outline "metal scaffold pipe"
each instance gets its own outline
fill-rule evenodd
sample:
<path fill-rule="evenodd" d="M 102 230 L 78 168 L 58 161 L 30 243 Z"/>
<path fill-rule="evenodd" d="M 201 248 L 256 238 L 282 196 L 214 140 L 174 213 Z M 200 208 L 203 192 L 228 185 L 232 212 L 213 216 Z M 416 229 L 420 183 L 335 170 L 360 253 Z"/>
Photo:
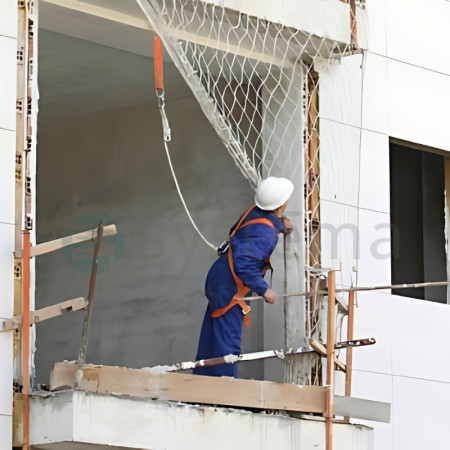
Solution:
<path fill-rule="evenodd" d="M 406 284 L 388 285 L 378 286 L 356 287 L 345 288 L 335 289 L 335 293 L 355 292 L 359 292 L 379 290 L 394 289 L 418 288 L 425 287 L 430 287 L 445 286 L 449 284 L 449 281 L 444 281 L 440 282 L 434 282 L 414 283 Z M 284 294 L 278 295 L 277 298 L 300 297 L 310 297 L 313 295 L 309 292 L 298 293 Z M 251 301 L 258 300 L 262 300 L 265 298 L 261 296 L 254 296 L 252 297 L 247 297 L 239 298 L 239 300 Z M 327 295 L 329 290 L 320 290 L 316 292 L 319 294 Z"/>

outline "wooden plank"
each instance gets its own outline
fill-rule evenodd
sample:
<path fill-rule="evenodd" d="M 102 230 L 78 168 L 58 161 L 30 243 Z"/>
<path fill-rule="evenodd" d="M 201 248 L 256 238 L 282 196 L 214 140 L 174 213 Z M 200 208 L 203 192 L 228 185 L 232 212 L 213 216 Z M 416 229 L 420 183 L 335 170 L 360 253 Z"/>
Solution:
<path fill-rule="evenodd" d="M 21 316 L 17 316 L 10 319 L 4 319 L 0 321 L 0 331 L 7 331 L 16 330 L 14 329 L 20 330 L 22 321 Z"/>
<path fill-rule="evenodd" d="M 325 357 L 327 356 L 327 350 L 325 346 L 317 341 L 313 339 L 310 339 L 309 341 L 312 348 L 318 353 L 322 356 Z M 338 368 L 339 369 L 344 372 L 346 371 L 346 367 L 345 363 L 344 363 L 335 357 L 334 360 L 335 363 Z"/>
<path fill-rule="evenodd" d="M 36 323 L 44 321 L 54 317 L 56 317 L 68 312 L 80 310 L 87 306 L 87 301 L 82 297 L 80 297 L 75 299 L 69 300 L 35 311 L 30 311 L 30 326 Z M 0 321 L 0 331 L 8 331 L 20 328 L 22 321 L 22 316 L 16 316 L 12 318 Z"/>
<path fill-rule="evenodd" d="M 78 368 L 78 366 L 73 362 L 69 363 L 66 362 L 62 363 L 56 363 L 50 375 L 50 390 L 53 391 L 72 389 L 75 387 L 75 378 Z"/>
<path fill-rule="evenodd" d="M 87 306 L 87 302 L 84 297 L 80 297 L 75 299 L 69 300 L 35 311 L 31 312 L 31 323 L 36 323 L 47 320 L 51 318 L 59 316 L 65 313 L 80 310 Z"/>
<path fill-rule="evenodd" d="M 326 357 L 326 347 L 322 344 L 315 340 L 311 338 L 309 341 L 312 348 L 318 353 L 322 356 Z"/>
<path fill-rule="evenodd" d="M 355 291 L 350 291 L 349 295 L 348 312 L 347 340 L 352 341 L 354 337 L 354 318 L 355 296 Z M 347 369 L 346 373 L 345 396 L 351 396 L 352 373 L 353 347 L 348 347 L 346 355 L 346 363 Z"/>
<path fill-rule="evenodd" d="M 23 403 L 22 417 L 23 435 L 23 449 L 28 450 L 29 446 L 30 416 L 30 403 L 29 399 L 30 385 L 30 281 L 31 277 L 30 266 L 30 252 L 31 244 L 29 231 L 24 231 L 23 236 L 23 270 L 22 274 L 23 280 L 22 303 L 21 345 L 21 376 Z"/>
<path fill-rule="evenodd" d="M 56 363 L 51 376 L 50 390 L 54 391 L 62 388 L 73 387 L 90 392 L 138 397 L 159 400 L 241 407 L 276 410 L 317 413 L 324 414 L 325 408 L 326 387 L 317 386 L 303 386 L 262 381 L 237 379 L 225 377 L 212 377 L 187 374 L 167 373 L 156 375 L 146 370 L 103 366 L 85 365 L 78 369 L 75 363 Z M 75 386 L 75 377 L 77 381 Z"/>
<path fill-rule="evenodd" d="M 76 244 L 90 240 L 95 239 L 97 235 L 97 228 L 90 230 L 86 231 L 62 238 L 39 244 L 31 248 L 31 257 L 37 256 L 61 249 L 61 248 Z M 117 235 L 117 230 L 115 224 L 103 227 L 103 237 Z"/>

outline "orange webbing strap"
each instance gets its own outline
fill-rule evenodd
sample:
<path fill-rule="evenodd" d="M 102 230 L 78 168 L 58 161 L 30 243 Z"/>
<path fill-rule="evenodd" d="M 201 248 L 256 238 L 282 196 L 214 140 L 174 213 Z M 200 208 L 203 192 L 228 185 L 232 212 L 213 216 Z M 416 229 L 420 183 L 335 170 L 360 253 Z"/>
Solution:
<path fill-rule="evenodd" d="M 155 82 L 155 86 L 156 90 L 164 90 L 163 77 L 163 64 L 162 49 L 162 45 L 161 40 L 158 35 L 155 34 L 154 39 L 154 62 Z"/>
<path fill-rule="evenodd" d="M 242 300 L 238 300 L 238 298 L 242 298 L 246 296 L 251 289 L 245 286 L 236 274 L 234 269 L 233 258 L 231 248 L 229 248 L 228 253 L 228 258 L 232 275 L 235 281 L 237 289 L 237 292 L 232 298 L 228 305 L 222 308 L 218 309 L 213 312 L 211 316 L 215 318 L 221 317 L 223 315 L 236 305 L 240 306 L 244 315 L 244 325 L 249 328 L 250 324 L 250 315 L 249 315 L 251 308 L 246 302 Z"/>
<path fill-rule="evenodd" d="M 275 228 L 275 227 L 272 222 L 268 219 L 263 218 L 259 218 L 257 219 L 253 219 L 241 225 L 240 228 L 241 229 L 247 226 L 255 224 L 265 224 L 273 228 Z"/>
<path fill-rule="evenodd" d="M 164 89 L 163 76 L 163 61 L 162 44 L 161 40 L 159 36 L 155 34 L 154 39 L 154 65 L 155 81 L 156 93 L 158 101 L 158 105 L 160 112 L 162 121 L 163 129 L 164 141 L 167 142 L 171 140 L 171 132 L 168 120 L 165 111 Z M 170 158 L 166 144 L 166 151 L 170 164 Z"/>
<path fill-rule="evenodd" d="M 236 284 L 237 290 L 236 294 L 232 298 L 227 306 L 216 310 L 210 315 L 214 318 L 217 318 L 223 315 L 236 305 L 240 306 L 244 315 L 244 325 L 249 328 L 251 323 L 250 318 L 250 306 L 243 300 L 238 299 L 245 297 L 250 292 L 250 288 L 244 285 L 240 278 L 235 273 L 232 251 L 231 246 L 228 250 L 228 259 L 231 272 Z M 275 228 L 272 222 L 268 219 L 263 218 L 255 219 L 242 223 L 254 207 L 254 205 L 245 212 L 232 234 L 230 235 L 230 239 L 235 235 L 238 230 L 246 226 L 256 224 L 264 224 Z M 270 261 L 269 258 L 265 261 L 270 265 Z"/>
<path fill-rule="evenodd" d="M 244 214 L 242 216 L 232 233 L 230 234 L 229 239 L 230 241 L 241 227 L 243 222 L 250 213 L 255 207 L 255 205 L 252 205 L 252 206 L 248 208 Z"/>

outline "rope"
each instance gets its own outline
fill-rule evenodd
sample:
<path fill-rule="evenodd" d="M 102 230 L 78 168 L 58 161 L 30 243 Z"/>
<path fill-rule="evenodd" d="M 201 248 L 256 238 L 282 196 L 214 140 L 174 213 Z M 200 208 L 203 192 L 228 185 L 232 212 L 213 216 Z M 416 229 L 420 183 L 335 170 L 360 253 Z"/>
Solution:
<path fill-rule="evenodd" d="M 169 165 L 174 182 L 179 196 L 188 217 L 191 223 L 198 234 L 204 242 L 216 252 L 218 246 L 215 246 L 210 242 L 206 239 L 197 226 L 193 219 L 187 206 L 180 188 L 173 166 L 169 151 L 168 146 L 166 141 L 164 141 L 164 145 Z"/>
<path fill-rule="evenodd" d="M 208 241 L 199 230 L 192 217 L 187 206 L 180 188 L 173 166 L 168 147 L 167 142 L 171 140 L 171 132 L 168 120 L 165 112 L 163 67 L 162 44 L 160 37 L 155 33 L 154 40 L 154 60 L 155 82 L 156 93 L 158 101 L 159 110 L 161 115 L 163 130 L 163 140 L 166 154 L 171 172 L 177 191 L 188 217 L 194 228 L 205 243 L 215 251 L 217 250 L 217 246 L 215 246 Z"/>

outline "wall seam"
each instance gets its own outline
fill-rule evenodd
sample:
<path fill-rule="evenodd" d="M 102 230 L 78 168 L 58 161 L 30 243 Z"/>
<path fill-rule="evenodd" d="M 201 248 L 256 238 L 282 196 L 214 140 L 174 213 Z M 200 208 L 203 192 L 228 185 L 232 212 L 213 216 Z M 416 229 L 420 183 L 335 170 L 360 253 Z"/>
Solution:
<path fill-rule="evenodd" d="M 355 125 L 343 122 L 337 120 L 324 117 L 320 117 L 321 120 L 323 120 L 331 122 L 350 127 L 355 128 L 358 130 L 366 131 L 379 134 L 386 136 L 390 136 L 388 135 L 390 134 L 379 131 L 368 128 L 362 127 Z"/>
<path fill-rule="evenodd" d="M 409 62 L 394 58 L 374 52 L 367 51 L 367 53 L 384 58 L 388 60 L 411 66 L 417 68 L 421 69 L 441 75 L 445 76 L 450 77 L 450 73 L 447 73 L 443 72 L 433 69 L 415 64 Z"/>
<path fill-rule="evenodd" d="M 450 381 L 445 381 L 426 378 L 409 376 L 405 375 L 401 375 L 392 373 L 379 372 L 370 370 L 357 369 L 353 367 L 353 370 L 358 372 L 365 373 L 370 373 L 374 374 L 387 376 L 414 380 L 430 382 L 444 384 L 450 385 Z"/>
<path fill-rule="evenodd" d="M 370 211 L 373 212 L 383 214 L 389 216 L 391 214 L 385 211 L 381 211 L 363 207 L 341 202 L 336 201 L 332 200 L 329 200 L 325 198 L 321 198 L 321 201 L 323 201 L 340 205 L 345 206 L 346 206 L 360 210 Z"/>

